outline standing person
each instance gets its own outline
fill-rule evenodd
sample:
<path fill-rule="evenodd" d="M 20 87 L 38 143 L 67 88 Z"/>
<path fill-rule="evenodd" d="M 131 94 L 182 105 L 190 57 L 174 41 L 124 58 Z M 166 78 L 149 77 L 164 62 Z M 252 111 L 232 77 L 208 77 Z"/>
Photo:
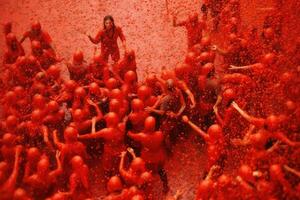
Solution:
<path fill-rule="evenodd" d="M 200 42 L 202 38 L 202 31 L 206 29 L 206 25 L 205 21 L 201 20 L 198 19 L 198 15 L 199 14 L 195 13 L 191 15 L 190 15 L 187 20 L 179 22 L 178 23 L 177 18 L 175 15 L 173 18 L 173 26 L 176 27 L 181 26 L 185 26 L 187 31 L 188 43 L 188 49 L 190 49 L 196 44 L 200 43 Z"/>
<path fill-rule="evenodd" d="M 108 15 L 104 17 L 103 22 L 103 29 L 98 32 L 97 34 L 94 38 L 89 35 L 89 38 L 92 43 L 97 44 L 101 41 L 101 55 L 102 59 L 106 62 L 108 62 L 108 58 L 110 54 L 112 59 L 115 63 L 120 59 L 120 55 L 119 48 L 117 43 L 117 39 L 120 38 L 122 42 L 125 53 L 126 51 L 126 41 L 121 28 L 117 26 L 115 26 L 113 17 L 109 15 Z"/>
<path fill-rule="evenodd" d="M 42 49 L 46 49 L 52 51 L 54 54 L 54 51 L 51 45 L 52 41 L 52 39 L 48 33 L 44 30 L 42 28 L 40 22 L 35 22 L 31 25 L 31 29 L 30 30 L 25 32 L 23 35 L 22 40 L 21 38 L 20 43 L 23 43 L 26 38 L 29 38 L 31 42 L 35 41 L 39 41 Z"/>

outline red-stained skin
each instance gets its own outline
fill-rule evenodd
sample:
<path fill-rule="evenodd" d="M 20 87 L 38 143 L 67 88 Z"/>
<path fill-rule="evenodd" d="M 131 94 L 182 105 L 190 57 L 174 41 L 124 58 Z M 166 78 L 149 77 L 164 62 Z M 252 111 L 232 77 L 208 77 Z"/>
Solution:
<path fill-rule="evenodd" d="M 132 126 L 131 130 L 135 132 L 137 132 L 142 131 L 144 127 L 144 123 L 145 119 L 149 116 L 148 111 L 147 113 L 144 109 L 144 105 L 143 101 L 137 98 L 131 101 L 131 107 L 132 111 L 128 116 L 128 120 L 131 124 Z"/>
<path fill-rule="evenodd" d="M 103 29 L 102 29 L 98 32 L 94 38 L 90 36 L 88 36 L 91 42 L 95 44 L 101 43 L 101 57 L 106 64 L 108 61 L 109 56 L 111 56 L 112 60 L 116 63 L 120 59 L 120 55 L 119 48 L 117 43 L 117 39 L 120 38 L 123 44 L 123 47 L 126 52 L 126 42 L 125 37 L 121 28 L 115 25 L 113 20 L 110 18 L 104 18 L 103 23 Z"/>
<path fill-rule="evenodd" d="M 206 29 L 206 22 L 198 19 L 199 17 L 197 13 L 193 13 L 195 14 L 190 15 L 187 20 L 180 22 L 177 21 L 177 17 L 175 16 L 173 16 L 173 26 L 175 27 L 179 26 L 183 26 L 185 27 L 187 31 L 188 45 L 188 49 L 192 48 L 192 46 L 200 42 L 202 37 L 202 31 Z"/>
<path fill-rule="evenodd" d="M 11 199 L 13 194 L 16 187 L 17 181 L 18 176 L 20 172 L 20 163 L 19 163 L 21 158 L 22 146 L 16 146 L 14 158 L 14 162 L 13 167 L 11 174 L 6 178 L 8 179 L 3 179 L 3 175 L 0 179 L 0 192 L 1 198 L 6 199 Z M 1 173 L 3 173 L 2 171 Z"/>
<path fill-rule="evenodd" d="M 87 73 L 88 67 L 88 66 L 85 60 L 84 61 L 84 56 L 83 52 L 78 50 L 73 54 L 73 58 L 67 63 L 66 63 L 68 70 L 70 74 L 70 79 L 79 82 L 84 82 L 86 78 L 85 77 Z"/>
<path fill-rule="evenodd" d="M 135 56 L 135 52 L 132 50 L 128 50 L 130 51 L 125 52 L 125 54 L 123 58 L 117 63 L 113 66 L 113 69 L 114 73 L 118 74 L 123 80 L 126 72 L 131 71 L 132 71 L 136 73 L 137 66 Z"/>
<path fill-rule="evenodd" d="M 132 160 L 128 169 L 125 169 L 124 165 L 124 161 L 126 153 L 127 152 L 122 152 L 121 155 L 121 159 L 119 167 L 119 172 L 121 176 L 127 185 L 131 185 L 129 186 L 135 185 L 139 187 L 140 187 L 147 184 L 147 183 L 151 183 L 153 179 L 153 176 L 151 172 L 146 169 L 145 162 L 143 159 L 134 155 L 133 160 Z"/>
<path fill-rule="evenodd" d="M 188 124 L 192 129 L 196 131 L 196 133 L 204 139 L 208 146 L 207 147 L 207 151 L 208 159 L 207 163 L 206 170 L 209 170 L 213 165 L 217 163 L 221 156 L 225 154 L 225 140 L 224 138 L 222 129 L 220 125 L 216 124 L 211 125 L 207 131 L 207 133 L 202 130 L 196 125 L 192 122 L 191 122 L 187 116 L 183 116 L 182 118 L 183 122 Z"/>
<path fill-rule="evenodd" d="M 24 177 L 24 183 L 28 184 L 30 186 L 30 190 L 33 194 L 31 195 L 42 196 L 48 193 L 52 186 L 53 187 L 56 183 L 57 179 L 63 172 L 62 166 L 61 164 L 60 157 L 59 159 L 60 154 L 58 151 L 56 154 L 56 161 L 57 165 L 56 169 L 52 170 L 50 170 L 50 163 L 49 158 L 46 156 L 41 157 L 37 164 L 37 168 L 36 172 L 31 175 Z"/>
<path fill-rule="evenodd" d="M 87 165 L 86 165 L 81 157 L 77 155 L 72 158 L 70 162 L 73 170 L 70 176 L 69 181 L 69 191 L 73 197 L 76 197 L 78 195 L 88 195 L 90 187 L 89 178 L 89 169 Z"/>
<path fill-rule="evenodd" d="M 104 170 L 109 171 L 114 171 L 115 164 L 118 163 L 118 158 L 121 152 L 124 151 L 125 147 L 124 141 L 125 131 L 125 126 L 124 122 L 119 123 L 121 122 L 117 114 L 113 112 L 109 112 L 109 113 L 104 116 L 104 117 L 106 124 L 106 128 L 100 130 L 89 134 L 81 135 L 80 134 L 79 139 L 92 139 L 103 138 L 105 142 L 104 145 L 104 151 L 102 157 L 103 166 Z"/>
<path fill-rule="evenodd" d="M 58 131 L 56 130 L 53 131 L 53 141 L 56 147 L 60 150 L 61 154 L 60 159 L 62 163 L 64 168 L 68 168 L 67 167 L 73 157 L 77 155 L 81 156 L 82 159 L 87 159 L 88 155 L 87 154 L 85 145 L 79 141 L 78 140 L 77 138 L 79 134 L 76 128 L 69 126 L 64 131 L 64 142 L 61 142 L 58 137 Z"/>
<path fill-rule="evenodd" d="M 157 98 L 154 94 L 153 96 L 153 89 L 146 85 L 142 85 L 138 87 L 137 92 L 137 97 L 144 102 L 144 106 L 146 107 L 150 107 L 154 105 L 157 100 Z"/>
<path fill-rule="evenodd" d="M 31 29 L 23 34 L 23 36 L 20 41 L 21 43 L 27 38 L 29 38 L 31 42 L 35 40 L 40 42 L 42 49 L 46 49 L 49 50 L 54 51 L 51 46 L 51 44 L 52 40 L 50 36 L 46 31 L 42 30 L 41 24 L 39 22 L 35 22 L 31 25 Z"/>
<path fill-rule="evenodd" d="M 114 176 L 110 178 L 107 183 L 107 190 L 109 194 L 105 197 L 105 200 L 118 200 L 129 199 L 133 199 L 134 196 L 141 195 L 141 196 L 143 200 L 142 192 L 138 190 L 138 188 L 134 186 L 133 186 L 129 188 L 124 188 L 124 187 L 119 176 Z"/>
<path fill-rule="evenodd" d="M 143 120 L 144 124 L 144 128 L 141 132 L 135 133 L 130 131 L 128 132 L 128 136 L 137 141 L 141 143 L 143 147 L 142 148 L 141 157 L 146 163 L 147 164 L 151 164 L 157 167 L 162 166 L 163 166 L 164 163 L 167 157 L 166 152 L 164 145 L 164 137 L 163 132 L 159 131 L 155 131 L 156 121 L 154 117 L 150 116 Z"/>
<path fill-rule="evenodd" d="M 3 64 L 12 64 L 16 61 L 19 56 L 24 56 L 25 54 L 24 50 L 20 43 L 18 41 L 16 37 L 13 33 L 10 33 L 6 35 L 6 41 L 7 49 L 5 53 L 4 52 Z"/>

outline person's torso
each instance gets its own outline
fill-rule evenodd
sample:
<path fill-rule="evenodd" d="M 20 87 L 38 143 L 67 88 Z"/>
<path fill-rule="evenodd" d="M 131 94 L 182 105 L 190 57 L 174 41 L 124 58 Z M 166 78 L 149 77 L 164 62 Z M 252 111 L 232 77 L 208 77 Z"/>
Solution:
<path fill-rule="evenodd" d="M 104 29 L 102 33 L 101 46 L 104 48 L 110 48 L 108 49 L 114 48 L 118 48 L 117 41 L 117 40 L 119 36 L 119 29 L 120 28 L 116 27 L 111 30 L 106 30 Z"/>

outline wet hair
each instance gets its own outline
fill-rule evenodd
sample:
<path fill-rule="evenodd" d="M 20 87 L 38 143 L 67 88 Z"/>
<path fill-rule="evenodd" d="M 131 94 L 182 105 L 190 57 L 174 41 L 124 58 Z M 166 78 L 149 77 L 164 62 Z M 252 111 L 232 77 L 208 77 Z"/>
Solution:
<path fill-rule="evenodd" d="M 112 22 L 113 28 L 115 28 L 114 20 L 112 16 L 110 15 L 108 15 L 104 17 L 103 22 L 103 27 L 105 30 L 106 26 L 105 28 L 105 23 L 107 20 L 111 20 Z"/>

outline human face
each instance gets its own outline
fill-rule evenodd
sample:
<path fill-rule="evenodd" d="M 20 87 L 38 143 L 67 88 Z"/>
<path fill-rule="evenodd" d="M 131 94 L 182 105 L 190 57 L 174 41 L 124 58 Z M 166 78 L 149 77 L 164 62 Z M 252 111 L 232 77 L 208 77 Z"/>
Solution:
<path fill-rule="evenodd" d="M 105 28 L 109 30 L 112 28 L 113 24 L 111 20 L 109 19 L 108 18 L 105 22 Z"/>

